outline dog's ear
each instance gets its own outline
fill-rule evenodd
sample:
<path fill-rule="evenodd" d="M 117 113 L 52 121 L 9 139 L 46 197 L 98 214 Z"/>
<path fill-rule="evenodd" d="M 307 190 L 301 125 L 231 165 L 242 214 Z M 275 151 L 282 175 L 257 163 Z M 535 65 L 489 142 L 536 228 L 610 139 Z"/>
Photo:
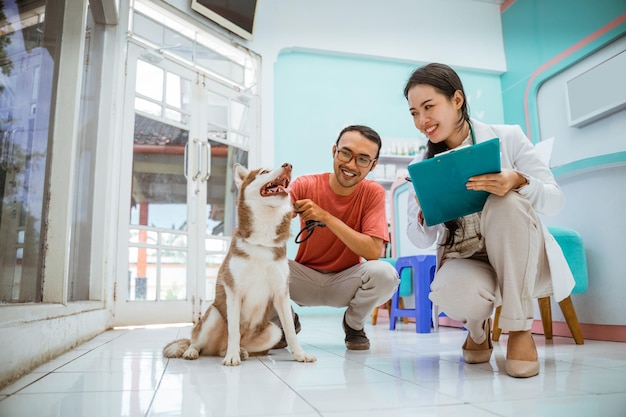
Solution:
<path fill-rule="evenodd" d="M 240 189 L 242 184 L 244 180 L 247 176 L 249 172 L 246 167 L 238 163 L 236 163 L 233 167 L 234 178 L 237 188 Z"/>

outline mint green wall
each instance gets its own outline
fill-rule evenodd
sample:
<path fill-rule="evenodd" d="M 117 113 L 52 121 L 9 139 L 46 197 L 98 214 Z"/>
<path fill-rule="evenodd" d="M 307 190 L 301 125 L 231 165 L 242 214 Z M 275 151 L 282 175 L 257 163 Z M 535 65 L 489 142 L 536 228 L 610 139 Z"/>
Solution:
<path fill-rule="evenodd" d="M 549 78 L 626 33 L 626 0 L 516 0 L 502 14 L 502 24 L 505 52 L 507 63 L 507 72 L 501 76 L 504 119 L 506 123 L 521 125 L 535 143 L 540 139 L 536 111 L 536 93 L 541 84 Z"/>
<path fill-rule="evenodd" d="M 364 124 L 373 128 L 381 135 L 412 138 L 416 137 L 402 92 L 403 85 L 410 72 L 410 67 L 399 64 L 329 55 L 295 52 L 279 54 L 275 68 L 275 101 L 274 105 L 275 163 L 292 162 L 296 175 L 332 170 L 331 149 L 341 129 L 350 124 Z"/>
<path fill-rule="evenodd" d="M 411 72 L 422 64 L 404 63 L 317 53 L 289 51 L 280 54 L 275 65 L 274 99 L 275 129 L 275 164 L 289 162 L 294 164 L 294 175 L 332 170 L 331 149 L 341 129 L 350 124 L 365 124 L 375 129 L 383 139 L 388 138 L 417 138 L 417 132 L 412 122 L 403 93 L 404 85 Z M 472 115 L 488 123 L 501 123 L 503 119 L 499 75 L 459 71 L 465 87 Z"/>

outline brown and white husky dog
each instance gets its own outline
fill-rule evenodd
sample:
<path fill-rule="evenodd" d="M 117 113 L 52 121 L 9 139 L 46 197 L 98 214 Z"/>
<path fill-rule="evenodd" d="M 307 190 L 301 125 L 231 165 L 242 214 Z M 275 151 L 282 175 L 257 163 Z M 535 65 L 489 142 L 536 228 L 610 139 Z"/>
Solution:
<path fill-rule="evenodd" d="M 210 305 L 202 318 L 193 328 L 191 338 L 175 340 L 164 347 L 163 356 L 170 358 L 198 359 L 199 355 L 224 356 L 222 364 L 230 366 L 240 365 L 250 354 L 267 353 L 282 337 L 281 329 L 268 319 L 274 308 L 278 314 L 288 345 L 295 360 L 302 362 L 313 362 L 317 358 L 304 352 L 297 339 L 291 310 L 288 281 L 289 277 L 289 268 L 286 256 L 286 243 L 290 234 L 290 224 L 293 212 L 287 189 L 291 179 L 292 165 L 285 163 L 279 168 L 272 171 L 260 169 L 249 170 L 237 163 L 233 169 L 235 182 L 239 190 L 237 205 L 238 219 L 238 228 L 234 233 L 229 250 L 218 272 L 214 302 Z"/>

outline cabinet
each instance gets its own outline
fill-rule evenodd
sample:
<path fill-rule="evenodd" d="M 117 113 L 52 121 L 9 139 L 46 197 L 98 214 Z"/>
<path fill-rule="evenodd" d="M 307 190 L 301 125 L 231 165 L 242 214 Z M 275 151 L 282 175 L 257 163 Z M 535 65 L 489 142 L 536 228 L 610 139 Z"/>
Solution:
<path fill-rule="evenodd" d="M 409 241 L 406 232 L 407 221 L 406 217 L 408 196 L 406 193 L 411 184 L 407 186 L 400 183 L 396 190 L 395 210 L 398 217 L 394 218 L 392 211 L 394 204 L 391 192 L 392 185 L 398 180 L 402 180 L 408 176 L 408 165 L 424 151 L 427 141 L 425 137 L 411 139 L 399 139 L 393 140 L 383 139 L 384 146 L 381 150 L 377 166 L 367 178 L 382 184 L 386 192 L 386 208 L 387 220 L 390 230 L 390 236 L 394 246 L 394 251 L 397 255 L 422 253 L 435 254 L 435 245 L 427 250 L 417 248 Z M 390 257 L 392 252 L 389 246 L 385 251 L 384 256 Z M 396 237 L 392 236 L 392 221 L 395 225 Z"/>
<path fill-rule="evenodd" d="M 427 138 L 423 135 L 419 134 L 419 136 L 414 138 L 382 138 L 383 145 L 381 149 L 376 168 L 370 174 L 368 178 L 381 184 L 388 192 L 395 180 L 405 178 L 408 174 L 407 167 L 414 158 L 425 149 Z"/>
<path fill-rule="evenodd" d="M 392 184 L 398 179 L 405 178 L 408 174 L 407 166 L 414 159 L 416 155 L 405 156 L 403 155 L 380 155 L 377 165 L 370 175 L 369 178 L 381 184 L 387 190 L 389 190 Z"/>
<path fill-rule="evenodd" d="M 405 179 L 408 175 L 407 167 L 416 156 L 425 149 L 426 137 L 422 137 L 406 139 L 398 139 L 384 138 L 377 165 L 373 171 L 368 175 L 368 179 L 374 180 L 382 185 L 386 191 L 386 210 L 388 223 L 391 223 L 391 187 L 393 183 L 399 179 Z"/>
<path fill-rule="evenodd" d="M 385 189 L 386 193 L 386 212 L 388 225 L 390 224 L 392 219 L 391 212 L 391 198 L 391 187 L 393 183 L 399 179 L 405 178 L 408 174 L 407 166 L 415 157 L 415 155 L 406 156 L 402 155 L 380 155 L 378 163 L 375 169 L 370 174 L 368 178 L 380 183 Z"/>

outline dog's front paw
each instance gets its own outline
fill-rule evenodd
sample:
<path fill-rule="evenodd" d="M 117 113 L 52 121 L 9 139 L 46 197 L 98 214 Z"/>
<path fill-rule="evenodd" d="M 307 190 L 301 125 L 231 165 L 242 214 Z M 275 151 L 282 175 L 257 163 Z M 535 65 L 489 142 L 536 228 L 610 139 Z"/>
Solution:
<path fill-rule="evenodd" d="M 317 358 L 313 355 L 302 351 L 301 352 L 293 353 L 293 356 L 296 361 L 301 362 L 315 362 Z"/>
<path fill-rule="evenodd" d="M 190 347 L 183 353 L 182 357 L 185 359 L 192 360 L 198 359 L 199 355 L 199 351 L 192 347 Z"/>
<path fill-rule="evenodd" d="M 241 358 L 239 354 L 240 353 L 234 354 L 230 354 L 228 352 L 222 362 L 223 365 L 228 366 L 239 366 L 241 363 Z"/>

